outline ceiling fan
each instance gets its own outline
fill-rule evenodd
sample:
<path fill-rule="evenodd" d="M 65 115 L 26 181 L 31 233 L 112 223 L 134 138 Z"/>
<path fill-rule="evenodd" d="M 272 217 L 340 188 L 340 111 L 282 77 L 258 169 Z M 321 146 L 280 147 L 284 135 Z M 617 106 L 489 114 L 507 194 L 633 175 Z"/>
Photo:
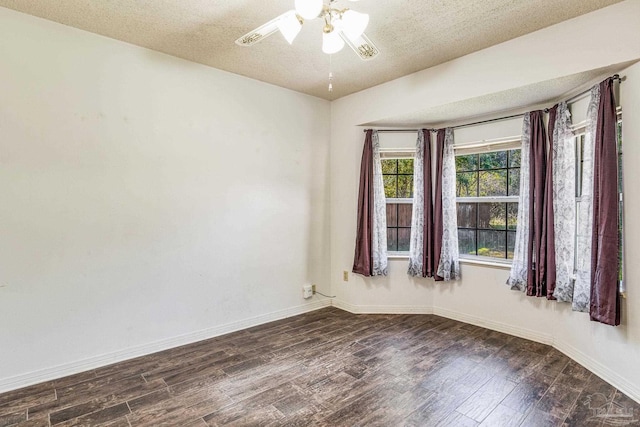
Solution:
<path fill-rule="evenodd" d="M 323 0 L 295 0 L 295 9 L 288 11 L 237 39 L 236 44 L 243 46 L 251 46 L 259 42 L 277 31 L 281 33 L 290 45 L 291 45 L 300 31 L 305 20 L 312 20 L 317 18 L 324 19 L 322 49 L 324 53 L 331 54 L 339 52 L 346 44 L 363 60 L 372 60 L 379 54 L 379 50 L 364 33 L 369 21 L 369 15 L 354 11 L 348 8 L 340 9 L 334 7 L 337 0 L 329 0 L 326 5 Z"/>

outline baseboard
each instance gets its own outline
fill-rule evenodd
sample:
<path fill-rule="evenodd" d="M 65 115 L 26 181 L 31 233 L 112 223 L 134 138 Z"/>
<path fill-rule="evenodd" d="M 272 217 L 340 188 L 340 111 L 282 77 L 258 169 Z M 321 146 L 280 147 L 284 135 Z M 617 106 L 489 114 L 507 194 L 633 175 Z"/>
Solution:
<path fill-rule="evenodd" d="M 452 310 L 439 307 L 433 307 L 433 314 L 470 324 L 482 327 L 515 336 L 537 342 L 549 345 L 552 345 L 554 341 L 552 335 L 539 332 L 524 328 L 516 327 L 505 323 L 494 321 Z"/>
<path fill-rule="evenodd" d="M 640 384 L 635 384 L 606 366 L 572 346 L 561 342 L 555 342 L 553 346 L 558 350 L 604 380 L 635 401 L 640 403 Z"/>
<path fill-rule="evenodd" d="M 322 299 L 310 303 L 285 309 L 246 319 L 217 326 L 166 339 L 76 361 L 0 380 L 0 393 L 9 391 L 93 369 L 157 352 L 211 338 L 251 327 L 331 306 L 331 299 Z"/>
<path fill-rule="evenodd" d="M 434 314 L 431 306 L 422 305 L 418 306 L 408 305 L 397 306 L 389 305 L 355 305 L 337 299 L 333 299 L 332 304 L 334 307 L 356 314 Z"/>

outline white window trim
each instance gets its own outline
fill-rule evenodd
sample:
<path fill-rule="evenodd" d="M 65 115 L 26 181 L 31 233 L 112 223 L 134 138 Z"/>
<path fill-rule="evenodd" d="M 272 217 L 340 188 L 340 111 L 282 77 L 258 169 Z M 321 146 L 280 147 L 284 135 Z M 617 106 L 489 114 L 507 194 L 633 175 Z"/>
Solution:
<path fill-rule="evenodd" d="M 407 159 L 415 159 L 415 148 L 380 148 L 381 159 L 383 160 L 400 159 L 398 160 Z M 410 251 L 387 251 L 387 259 L 409 259 L 410 255 Z M 385 204 L 413 204 L 413 198 L 385 198 Z"/>
<path fill-rule="evenodd" d="M 479 154 L 487 152 L 503 151 L 507 151 L 521 148 L 521 135 L 492 140 L 480 141 L 472 143 L 462 144 L 456 147 L 456 156 L 461 156 L 473 154 Z M 504 258 L 496 258 L 479 255 L 461 254 L 459 256 L 460 263 L 473 264 L 509 269 L 512 264 L 512 259 Z M 456 203 L 519 203 L 519 196 L 505 196 L 483 197 L 456 197 Z M 498 231 L 514 231 L 506 229 L 507 230 L 495 230 Z"/>

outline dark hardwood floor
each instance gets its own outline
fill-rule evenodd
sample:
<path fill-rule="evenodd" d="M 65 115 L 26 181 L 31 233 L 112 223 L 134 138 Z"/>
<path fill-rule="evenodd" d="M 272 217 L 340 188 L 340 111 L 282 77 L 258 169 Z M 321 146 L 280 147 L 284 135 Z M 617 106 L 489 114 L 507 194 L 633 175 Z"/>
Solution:
<path fill-rule="evenodd" d="M 220 425 L 351 426 L 359 425 L 388 426 L 579 426 L 640 425 L 640 406 L 589 371 L 548 346 L 433 315 L 353 315 L 332 307 L 309 313 L 0 395 L 0 426 L 90 426 L 216 426 Z"/>

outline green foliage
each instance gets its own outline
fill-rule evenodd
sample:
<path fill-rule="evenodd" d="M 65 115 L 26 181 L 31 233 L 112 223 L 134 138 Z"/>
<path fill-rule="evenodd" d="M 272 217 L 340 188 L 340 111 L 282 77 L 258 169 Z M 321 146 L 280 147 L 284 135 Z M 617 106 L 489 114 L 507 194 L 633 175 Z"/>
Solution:
<path fill-rule="evenodd" d="M 481 256 L 490 256 L 491 250 L 488 248 L 484 247 L 482 248 L 478 248 L 478 255 Z"/>
<path fill-rule="evenodd" d="M 413 159 L 386 159 L 381 161 L 383 174 L 383 180 L 385 192 L 385 196 L 388 198 L 411 198 L 413 195 Z"/>
<path fill-rule="evenodd" d="M 414 169 L 414 160 L 412 159 L 398 159 L 398 173 L 401 174 L 411 174 L 412 176 Z"/>
<path fill-rule="evenodd" d="M 479 157 L 480 170 L 496 169 L 503 168 L 507 168 L 507 151 L 500 151 L 498 152 L 493 152 L 480 154 Z"/>
<path fill-rule="evenodd" d="M 397 159 L 385 159 L 381 161 L 382 171 L 383 174 L 393 174 L 397 173 Z"/>

